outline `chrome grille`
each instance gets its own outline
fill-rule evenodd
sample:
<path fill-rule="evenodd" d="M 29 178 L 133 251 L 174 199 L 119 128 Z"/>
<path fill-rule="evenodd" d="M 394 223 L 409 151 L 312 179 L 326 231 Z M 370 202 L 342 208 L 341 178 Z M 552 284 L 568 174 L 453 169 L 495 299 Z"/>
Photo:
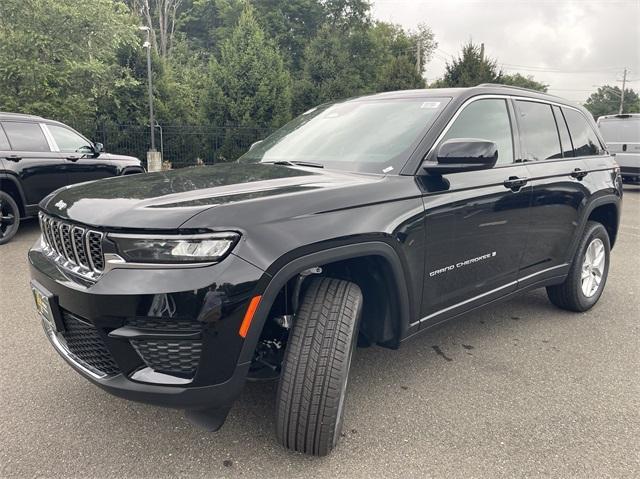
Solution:
<path fill-rule="evenodd" d="M 56 219 L 40 212 L 39 219 L 46 251 L 55 261 L 73 272 L 91 279 L 96 279 L 103 272 L 105 264 L 102 245 L 103 233 Z"/>
<path fill-rule="evenodd" d="M 90 266 L 84 244 L 85 229 L 77 226 L 72 229 L 72 242 L 74 251 L 78 264 L 87 268 L 90 268 Z"/>

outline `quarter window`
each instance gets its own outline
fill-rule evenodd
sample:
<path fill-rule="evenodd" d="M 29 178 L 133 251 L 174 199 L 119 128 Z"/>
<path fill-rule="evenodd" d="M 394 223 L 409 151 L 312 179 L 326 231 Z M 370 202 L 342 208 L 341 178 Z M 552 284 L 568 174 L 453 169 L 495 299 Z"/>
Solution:
<path fill-rule="evenodd" d="M 49 152 L 50 148 L 39 124 L 26 122 L 3 122 L 2 124 L 10 142 L 12 150 L 19 151 Z"/>
<path fill-rule="evenodd" d="M 70 129 L 56 125 L 49 124 L 47 126 L 58 147 L 61 152 L 70 152 L 89 151 L 91 147 L 88 141 Z"/>
<path fill-rule="evenodd" d="M 444 136 L 443 141 L 456 138 L 470 138 L 488 140 L 494 142 L 498 148 L 498 157 L 497 164 L 504 164 L 513 163 L 514 158 L 513 141 L 511 126 L 506 101 L 502 99 L 485 99 L 475 101 L 465 107 Z"/>
<path fill-rule="evenodd" d="M 567 122 L 573 143 L 576 156 L 591 156 L 605 154 L 598 138 L 593 129 L 588 123 L 585 117 L 578 111 L 571 109 L 562 108 Z"/>
<path fill-rule="evenodd" d="M 520 116 L 521 134 L 523 141 L 524 154 L 525 158 L 531 161 L 536 161 L 549 159 L 562 158 L 562 152 L 558 132 L 550 104 L 519 100 L 516 101 Z"/>

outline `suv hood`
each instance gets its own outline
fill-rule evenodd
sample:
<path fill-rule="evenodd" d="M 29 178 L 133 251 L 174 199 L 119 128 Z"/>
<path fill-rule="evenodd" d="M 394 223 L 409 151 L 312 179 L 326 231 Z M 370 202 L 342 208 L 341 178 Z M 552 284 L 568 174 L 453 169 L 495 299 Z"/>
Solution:
<path fill-rule="evenodd" d="M 305 167 L 258 164 L 225 163 L 211 166 L 187 168 L 169 171 L 125 176 L 73 185 L 56 191 L 44 199 L 40 205 L 44 211 L 60 218 L 93 226 L 114 229 L 124 228 L 147 229 L 176 229 L 198 213 L 211 209 L 244 202 L 253 203 L 253 211 L 257 200 L 266 200 L 304 192 L 351 187 L 361 184 L 375 183 L 380 180 L 380 176 L 332 171 Z"/>

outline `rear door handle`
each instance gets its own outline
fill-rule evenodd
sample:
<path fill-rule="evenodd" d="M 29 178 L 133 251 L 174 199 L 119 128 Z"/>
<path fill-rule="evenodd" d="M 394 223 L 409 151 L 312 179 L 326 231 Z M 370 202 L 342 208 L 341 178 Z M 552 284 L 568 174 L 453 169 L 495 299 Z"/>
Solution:
<path fill-rule="evenodd" d="M 503 184 L 506 188 L 510 189 L 515 192 L 519 191 L 521 188 L 527 184 L 528 180 L 527 178 L 522 178 L 515 176 L 511 176 L 505 180 Z"/>
<path fill-rule="evenodd" d="M 589 173 L 585 171 L 584 171 L 579 168 L 575 168 L 573 172 L 570 175 L 570 176 L 579 180 L 581 180 Z"/>
<path fill-rule="evenodd" d="M 23 158 L 16 155 L 10 155 L 6 157 L 6 159 L 12 161 L 17 162 L 21 160 Z"/>
<path fill-rule="evenodd" d="M 74 162 L 78 161 L 81 157 L 82 156 L 68 156 L 70 157 L 66 157 L 66 160 Z"/>

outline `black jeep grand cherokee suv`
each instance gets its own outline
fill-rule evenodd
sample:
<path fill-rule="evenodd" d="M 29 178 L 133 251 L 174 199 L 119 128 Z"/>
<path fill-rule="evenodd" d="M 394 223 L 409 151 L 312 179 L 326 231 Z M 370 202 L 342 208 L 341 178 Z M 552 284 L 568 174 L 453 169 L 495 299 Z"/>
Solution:
<path fill-rule="evenodd" d="M 323 105 L 306 112 L 258 144 L 235 163 L 106 180 L 62 189 L 41 202 L 42 237 L 29 253 L 35 299 L 52 346 L 82 375 L 114 395 L 149 403 L 186 409 L 190 418 L 213 429 L 220 427 L 246 379 L 280 378 L 277 399 L 277 437 L 285 447 L 315 455 L 327 454 L 338 441 L 350 361 L 356 342 L 395 348 L 412 336 L 446 320 L 521 291 L 546 286 L 550 300 L 561 308 L 584 312 L 597 302 L 606 284 L 610 249 L 616 238 L 622 193 L 619 169 L 605 149 L 589 113 L 559 98 L 520 89 L 485 85 L 473 88 L 391 92 Z"/>
<path fill-rule="evenodd" d="M 102 143 L 93 143 L 65 124 L 37 116 L 0 112 L 0 244 L 8 242 L 16 233 L 19 227 L 20 220 L 36 215 L 38 210 L 38 204 L 46 195 L 59 188 L 67 185 L 119 175 L 138 173 L 144 171 L 139 160 L 134 157 L 104 153 Z"/>

